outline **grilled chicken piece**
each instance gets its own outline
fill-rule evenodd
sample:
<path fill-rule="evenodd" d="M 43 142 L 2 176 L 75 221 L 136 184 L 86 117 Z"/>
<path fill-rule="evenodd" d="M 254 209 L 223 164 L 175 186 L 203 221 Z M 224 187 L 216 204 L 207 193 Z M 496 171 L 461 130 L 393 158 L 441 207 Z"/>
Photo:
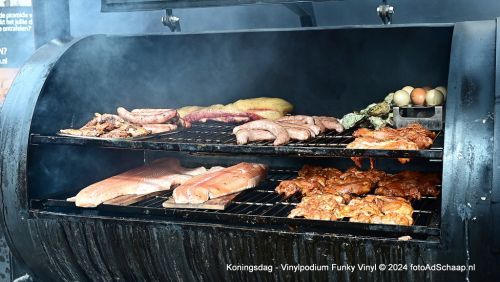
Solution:
<path fill-rule="evenodd" d="M 420 125 L 415 123 L 402 128 L 395 129 L 387 127 L 382 128 L 378 130 L 373 130 L 365 128 L 360 128 L 353 133 L 355 140 L 347 145 L 346 148 L 355 149 L 376 149 L 399 150 L 416 150 L 429 148 L 433 143 L 436 134 Z M 357 157 L 353 157 L 352 159 L 357 166 L 361 167 L 361 158 Z M 398 159 L 402 164 L 409 162 L 409 158 L 400 158 Z"/>
<path fill-rule="evenodd" d="M 129 137 L 129 133 L 128 132 L 123 130 L 119 128 L 120 129 L 115 129 L 101 135 L 98 137 L 107 138 L 125 138 Z"/>
<path fill-rule="evenodd" d="M 419 149 L 417 144 L 411 141 L 404 139 L 381 141 L 377 139 L 370 137 L 358 137 L 352 142 L 347 145 L 346 148 L 353 149 L 374 149 L 397 150 L 417 150 Z M 364 158 L 358 157 L 350 157 L 358 167 L 362 167 L 361 160 Z M 398 161 L 403 164 L 407 163 L 411 160 L 407 158 L 398 158 Z"/>
<path fill-rule="evenodd" d="M 363 171 L 356 168 L 350 168 L 337 177 L 333 178 L 327 180 L 325 186 L 325 192 L 329 193 L 342 195 L 343 194 L 363 195 L 372 191 L 372 190 L 381 179 L 385 176 L 385 172 L 378 170 L 372 169 L 367 171 Z"/>
<path fill-rule="evenodd" d="M 368 216 L 360 215 L 353 217 L 350 218 L 350 222 L 368 223 L 375 224 L 382 224 L 405 225 L 412 225 L 413 221 L 412 217 L 411 216 L 395 213 L 387 213 L 389 214 Z"/>
<path fill-rule="evenodd" d="M 342 173 L 341 171 L 335 168 L 324 168 L 324 167 L 308 165 L 304 165 L 299 171 L 298 174 L 300 177 L 304 177 L 321 176 L 328 178 L 335 178 L 339 177 Z"/>
<path fill-rule="evenodd" d="M 60 133 L 80 136 L 110 138 L 121 138 L 145 136 L 151 133 L 150 131 L 139 125 L 132 124 L 126 121 L 117 115 L 96 113 L 94 118 L 79 129 L 66 129 L 60 130 Z"/>
<path fill-rule="evenodd" d="M 434 132 L 428 130 L 419 124 L 411 124 L 405 127 L 396 129 L 385 127 L 378 130 L 371 130 L 366 128 L 362 128 L 357 130 L 353 133 L 353 137 L 360 138 L 374 138 L 372 139 L 364 139 L 367 140 L 371 140 L 371 142 L 377 142 L 372 140 L 387 141 L 391 141 L 406 140 L 412 142 L 416 145 L 417 149 L 423 149 L 427 148 L 431 146 L 436 135 Z"/>
<path fill-rule="evenodd" d="M 341 211 L 344 201 L 344 200 L 341 196 L 326 194 L 324 195 L 318 195 L 308 196 L 304 197 L 300 203 L 291 211 L 288 217 L 290 218 L 299 217 L 303 217 L 308 219 L 323 220 L 337 220 L 342 218 L 339 212 Z"/>
<path fill-rule="evenodd" d="M 374 184 L 370 181 L 364 179 L 356 180 L 351 180 L 345 183 L 333 182 L 327 182 L 324 191 L 326 193 L 339 195 L 348 194 L 359 195 L 363 195 L 369 193 L 374 188 Z"/>
<path fill-rule="evenodd" d="M 94 128 L 84 128 L 80 129 L 64 129 L 60 130 L 60 133 L 65 134 L 79 136 L 94 137 L 98 137 L 104 133 L 104 131 L 100 129 Z"/>
<path fill-rule="evenodd" d="M 339 178 L 342 180 L 347 180 L 350 178 L 356 178 L 367 179 L 375 184 L 379 182 L 381 180 L 386 176 L 386 173 L 382 171 L 374 169 L 372 169 L 365 171 L 359 169 L 355 167 L 351 167 L 342 174 Z"/>
<path fill-rule="evenodd" d="M 380 179 L 385 176 L 384 172 L 375 169 L 364 171 L 352 167 L 343 173 L 339 170 L 334 168 L 326 168 L 315 166 L 305 165 L 298 173 L 299 177 L 295 179 L 291 180 L 282 181 L 274 191 L 288 197 L 299 192 L 303 195 L 323 194 L 346 195 L 363 195 L 369 193 L 375 186 Z"/>
<path fill-rule="evenodd" d="M 418 150 L 419 148 L 417 144 L 409 140 L 405 139 L 386 140 L 384 141 L 371 137 L 358 137 L 352 142 L 347 145 L 346 148 L 353 149 L 375 149 L 398 150 Z"/>
<path fill-rule="evenodd" d="M 423 196 L 438 196 L 440 192 L 436 186 L 441 182 L 440 175 L 433 173 L 424 173 L 413 171 L 404 171 L 394 175 L 388 175 L 379 182 L 379 187 L 375 190 L 375 194 L 379 195 L 403 197 L 409 199 L 419 199 Z"/>
<path fill-rule="evenodd" d="M 287 198 L 294 195 L 298 193 L 305 195 L 318 194 L 322 194 L 324 190 L 324 185 L 316 178 L 302 178 L 298 178 L 293 180 L 284 180 L 276 187 L 275 191 L 280 194 Z"/>
<path fill-rule="evenodd" d="M 413 215 L 413 209 L 408 201 L 402 198 L 396 197 L 379 196 L 369 195 L 363 198 L 357 198 L 350 201 L 342 210 L 339 215 L 345 217 L 350 217 L 350 221 L 354 222 L 373 223 L 395 224 L 404 225 L 411 225 L 413 222 L 412 213 Z"/>

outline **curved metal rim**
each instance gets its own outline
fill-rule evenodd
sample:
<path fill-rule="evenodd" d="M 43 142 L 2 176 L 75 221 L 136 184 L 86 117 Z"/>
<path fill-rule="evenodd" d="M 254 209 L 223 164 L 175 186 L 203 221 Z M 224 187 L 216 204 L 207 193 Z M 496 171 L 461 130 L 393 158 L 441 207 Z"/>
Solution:
<path fill-rule="evenodd" d="M 2 154 L 0 173 L 0 225 L 3 230 L 6 240 L 14 256 L 29 266 L 42 264 L 47 259 L 39 256 L 46 255 L 35 242 L 34 234 L 30 234 L 27 219 L 28 209 L 26 167 L 27 161 L 29 137 L 32 117 L 40 94 L 46 81 L 57 62 L 68 49 L 84 38 L 79 38 L 66 43 L 56 42 L 49 43 L 38 49 L 22 67 L 16 77 L 11 87 L 0 114 L 0 147 Z"/>

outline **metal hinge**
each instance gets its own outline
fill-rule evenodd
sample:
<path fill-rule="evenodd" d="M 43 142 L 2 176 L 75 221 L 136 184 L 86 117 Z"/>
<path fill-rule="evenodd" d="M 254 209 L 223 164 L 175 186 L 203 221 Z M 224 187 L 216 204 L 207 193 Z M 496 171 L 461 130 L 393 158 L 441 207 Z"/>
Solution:
<path fill-rule="evenodd" d="M 180 18 L 174 15 L 173 14 L 173 10 L 171 9 L 166 9 L 166 15 L 164 16 L 162 16 L 161 21 L 163 25 L 169 27 L 169 29 L 173 32 L 179 32 L 181 31 L 180 22 Z"/>
<path fill-rule="evenodd" d="M 392 22 L 392 17 L 394 13 L 394 6 L 389 5 L 387 2 L 387 0 L 382 0 L 382 4 L 377 7 L 377 12 L 379 16 L 384 24 L 391 24 Z"/>

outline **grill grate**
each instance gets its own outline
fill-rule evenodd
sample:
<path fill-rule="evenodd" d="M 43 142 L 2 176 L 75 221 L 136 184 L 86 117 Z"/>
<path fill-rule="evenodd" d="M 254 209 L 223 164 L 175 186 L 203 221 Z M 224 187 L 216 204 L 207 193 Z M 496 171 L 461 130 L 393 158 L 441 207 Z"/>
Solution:
<path fill-rule="evenodd" d="M 102 205 L 94 209 L 77 208 L 71 203 L 64 200 L 67 196 L 52 197 L 47 200 L 32 200 L 32 207 L 44 209 L 57 207 L 59 212 L 63 207 L 87 212 L 92 210 L 100 212 L 127 213 L 135 216 L 146 215 L 158 215 L 184 219 L 224 222 L 262 224 L 272 225 L 283 224 L 300 228 L 319 228 L 323 231 L 329 231 L 340 232 L 345 229 L 370 232 L 373 237 L 373 232 L 390 232 L 396 234 L 410 234 L 432 236 L 439 236 L 440 201 L 436 198 L 426 197 L 412 203 L 414 210 L 414 224 L 410 226 L 382 225 L 357 223 L 352 223 L 345 219 L 338 221 L 323 221 L 295 218 L 291 219 L 287 217 L 290 212 L 300 201 L 300 196 L 295 196 L 285 199 L 273 191 L 280 180 L 296 178 L 296 171 L 286 170 L 271 170 L 267 179 L 256 188 L 247 190 L 241 193 L 231 202 L 225 210 L 189 209 L 164 209 L 161 204 L 171 196 L 172 191 L 167 191 L 127 206 Z"/>
<path fill-rule="evenodd" d="M 31 144 L 55 144 L 78 145 L 91 145 L 120 148 L 137 149 L 184 151 L 189 152 L 255 154 L 312 156 L 371 157 L 405 158 L 409 157 L 418 158 L 441 159 L 443 154 L 443 133 L 439 132 L 431 148 L 426 150 L 380 150 L 346 149 L 346 145 L 354 140 L 351 129 L 339 134 L 332 132 L 328 132 L 308 141 L 295 141 L 283 146 L 274 146 L 268 141 L 257 142 L 244 145 L 237 145 L 235 137 L 232 133 L 234 125 L 222 123 L 210 122 L 208 123 L 196 123 L 190 128 L 172 132 L 134 139 L 108 139 L 59 136 L 48 136 L 32 134 L 31 139 Z"/>

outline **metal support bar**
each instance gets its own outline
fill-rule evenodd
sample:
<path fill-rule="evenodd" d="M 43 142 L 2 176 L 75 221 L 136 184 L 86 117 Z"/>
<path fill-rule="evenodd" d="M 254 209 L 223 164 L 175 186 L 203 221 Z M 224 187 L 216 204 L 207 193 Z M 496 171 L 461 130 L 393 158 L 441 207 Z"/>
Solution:
<path fill-rule="evenodd" d="M 313 5 L 312 2 L 298 2 L 296 3 L 283 3 L 283 5 L 299 16 L 300 23 L 302 27 L 313 27 L 317 26 L 316 18 Z"/>

